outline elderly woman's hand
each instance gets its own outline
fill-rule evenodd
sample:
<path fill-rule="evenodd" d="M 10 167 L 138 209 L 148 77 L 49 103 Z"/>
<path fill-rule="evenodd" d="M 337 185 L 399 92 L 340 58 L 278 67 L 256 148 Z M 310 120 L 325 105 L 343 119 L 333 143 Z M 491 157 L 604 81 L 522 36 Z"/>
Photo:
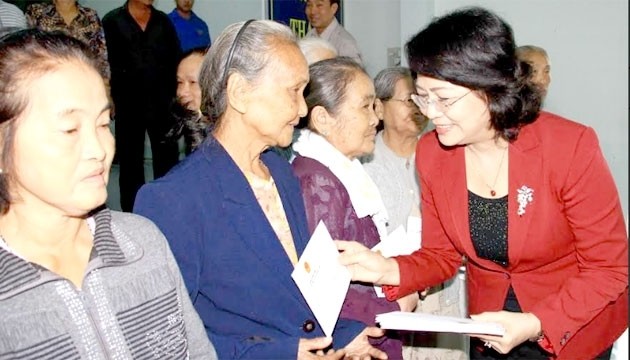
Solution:
<path fill-rule="evenodd" d="M 383 336 L 386 332 L 384 330 L 376 327 L 367 327 L 353 340 L 343 349 L 346 352 L 345 357 L 346 359 L 361 360 L 365 359 L 368 360 L 373 358 L 385 360 L 389 358 L 386 353 L 372 346 L 369 342 L 369 338 L 374 338 Z"/>
<path fill-rule="evenodd" d="M 372 251 L 361 244 L 354 241 L 342 241 L 335 241 L 337 247 L 341 252 L 339 259 L 340 263 L 346 266 L 351 273 L 353 281 L 360 281 L 384 285 L 399 285 L 400 281 L 398 263 L 393 258 L 385 258 L 378 252 Z"/>
<path fill-rule="evenodd" d="M 298 347 L 298 353 L 297 360 L 311 360 L 324 358 L 331 360 L 339 360 L 344 358 L 345 354 L 345 350 L 337 350 L 331 349 L 324 353 L 324 349 L 331 345 L 332 341 L 332 338 L 326 337 L 317 337 L 319 338 L 305 339 L 300 339 Z"/>

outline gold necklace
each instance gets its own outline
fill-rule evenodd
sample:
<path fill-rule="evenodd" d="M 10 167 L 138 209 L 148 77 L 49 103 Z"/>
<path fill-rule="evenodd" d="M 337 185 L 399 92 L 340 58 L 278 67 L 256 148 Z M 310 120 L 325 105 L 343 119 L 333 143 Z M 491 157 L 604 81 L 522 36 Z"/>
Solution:
<path fill-rule="evenodd" d="M 482 181 L 490 190 L 490 196 L 495 197 L 497 192 L 493 189 L 495 189 L 499 174 L 500 174 L 506 153 L 507 153 L 508 148 L 507 145 L 503 152 L 499 166 L 493 182 L 492 186 L 491 186 L 486 182 L 484 177 L 482 176 L 477 167 L 474 167 L 475 171 L 477 175 Z M 481 160 L 477 154 L 473 151 L 471 151 L 475 156 L 476 157 L 479 164 L 481 164 Z"/>

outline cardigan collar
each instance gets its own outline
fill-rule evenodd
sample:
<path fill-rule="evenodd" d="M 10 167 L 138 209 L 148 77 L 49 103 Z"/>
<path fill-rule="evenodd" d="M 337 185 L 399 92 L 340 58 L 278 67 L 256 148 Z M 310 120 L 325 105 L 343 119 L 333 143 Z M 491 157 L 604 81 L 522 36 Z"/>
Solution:
<path fill-rule="evenodd" d="M 25 260 L 6 249 L 0 247 L 0 299 L 8 297 L 17 292 L 21 292 L 36 286 L 41 283 L 60 278 L 43 267 Z M 114 237 L 111 226 L 111 211 L 105 207 L 93 213 L 95 224 L 93 246 L 90 263 L 96 258 L 102 262 L 98 267 L 111 266 L 120 265 L 132 261 L 131 257 L 134 253 L 127 257 Z M 135 253 L 136 257 L 139 253 Z"/>

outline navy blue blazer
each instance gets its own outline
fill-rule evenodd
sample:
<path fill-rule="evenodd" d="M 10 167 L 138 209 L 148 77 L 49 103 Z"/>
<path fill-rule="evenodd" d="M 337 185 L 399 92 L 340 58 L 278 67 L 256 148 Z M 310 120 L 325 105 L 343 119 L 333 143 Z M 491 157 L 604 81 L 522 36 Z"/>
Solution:
<path fill-rule="evenodd" d="M 324 335 L 314 316 L 291 277 L 293 266 L 258 202 L 244 175 L 218 141 L 210 135 L 201 146 L 165 176 L 142 187 L 137 195 L 134 212 L 149 218 L 164 232 L 178 263 L 193 303 L 220 358 L 296 359 L 299 338 L 312 338 Z M 299 184 L 286 160 L 268 150 L 260 157 L 273 175 L 292 232 L 298 256 L 303 252 L 309 238 L 306 216 Z M 356 321 L 340 319 L 333 334 L 334 348 L 344 347 L 362 331 L 365 325 Z"/>

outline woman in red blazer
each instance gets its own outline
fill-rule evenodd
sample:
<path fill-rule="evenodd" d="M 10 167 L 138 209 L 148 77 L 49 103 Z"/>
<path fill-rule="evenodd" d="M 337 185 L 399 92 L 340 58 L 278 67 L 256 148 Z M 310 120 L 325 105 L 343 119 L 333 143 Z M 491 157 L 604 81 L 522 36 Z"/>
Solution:
<path fill-rule="evenodd" d="M 516 60 L 512 30 L 501 18 L 481 8 L 467 8 L 439 17 L 406 44 L 410 67 L 417 73 L 415 102 L 436 127 L 418 142 L 416 159 L 422 188 L 423 248 L 411 255 L 387 259 L 355 243 L 338 242 L 339 249 L 345 251 L 340 260 L 352 270 L 354 279 L 383 284 L 390 300 L 440 283 L 454 275 L 463 255 L 467 258 L 469 311 L 474 319 L 501 323 L 506 329 L 505 336 L 476 336 L 471 345 L 471 359 L 608 359 L 612 343 L 621 335 L 628 323 L 628 241 L 617 191 L 593 129 L 548 113 L 539 113 L 541 91 L 526 82 L 530 67 Z"/>

